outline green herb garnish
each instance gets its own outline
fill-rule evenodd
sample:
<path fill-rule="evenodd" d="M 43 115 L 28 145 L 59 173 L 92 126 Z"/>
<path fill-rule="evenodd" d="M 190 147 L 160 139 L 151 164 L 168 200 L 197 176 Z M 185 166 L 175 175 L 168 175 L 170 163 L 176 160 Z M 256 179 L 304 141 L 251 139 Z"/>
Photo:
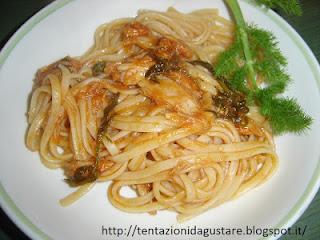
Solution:
<path fill-rule="evenodd" d="M 271 32 L 261 29 L 254 25 L 248 25 L 244 19 L 239 5 L 237 0 L 225 0 L 231 11 L 234 17 L 236 25 L 236 33 L 235 40 L 231 47 L 220 55 L 214 70 L 215 76 L 227 78 L 230 87 L 235 90 L 240 91 L 246 94 L 248 104 L 255 103 L 260 106 L 260 110 L 261 114 L 268 118 L 274 133 L 279 135 L 288 132 L 301 133 L 310 126 L 312 122 L 312 118 L 303 112 L 303 111 L 294 98 L 284 98 L 277 95 L 283 93 L 289 82 L 290 78 L 285 69 L 287 65 L 287 61 L 278 48 L 278 44 L 275 38 Z M 268 7 L 280 7 L 290 14 L 299 14 L 299 6 L 297 1 L 256 0 L 258 3 L 263 4 Z M 263 82 L 263 87 L 260 86 Z"/>
<path fill-rule="evenodd" d="M 255 1 L 259 3 L 257 4 L 263 5 L 269 8 L 279 8 L 283 10 L 286 14 L 290 15 L 294 15 L 301 16 L 302 14 L 302 10 L 299 1 L 295 0 L 257 0 Z"/>

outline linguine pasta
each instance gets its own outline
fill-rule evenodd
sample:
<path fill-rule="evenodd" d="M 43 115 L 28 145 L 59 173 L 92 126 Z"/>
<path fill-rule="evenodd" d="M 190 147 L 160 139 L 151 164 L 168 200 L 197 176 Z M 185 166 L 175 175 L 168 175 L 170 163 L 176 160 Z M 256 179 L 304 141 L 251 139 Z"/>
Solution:
<path fill-rule="evenodd" d="M 143 10 L 134 18 L 119 19 L 99 26 L 95 34 L 93 46 L 82 56 L 74 58 L 66 57 L 48 66 L 41 68 L 37 73 L 28 112 L 28 128 L 26 144 L 30 150 L 39 152 L 43 163 L 47 168 L 62 168 L 69 184 L 78 189 L 60 201 L 63 206 L 67 206 L 75 202 L 99 182 L 111 182 L 107 192 L 109 200 L 116 208 L 126 212 L 155 214 L 159 210 L 168 209 L 178 213 L 178 221 L 185 221 L 225 202 L 235 198 L 266 181 L 276 170 L 278 162 L 274 147 L 272 135 L 268 123 L 259 113 L 256 107 L 247 108 L 240 93 L 230 91 L 224 81 L 214 77 L 208 66 L 214 65 L 218 54 L 226 49 L 233 41 L 234 29 L 232 23 L 220 16 L 217 9 L 204 9 L 185 14 L 170 7 L 166 12 L 160 12 Z M 130 198 L 121 195 L 121 189 L 127 186 L 136 191 L 136 197 Z"/>

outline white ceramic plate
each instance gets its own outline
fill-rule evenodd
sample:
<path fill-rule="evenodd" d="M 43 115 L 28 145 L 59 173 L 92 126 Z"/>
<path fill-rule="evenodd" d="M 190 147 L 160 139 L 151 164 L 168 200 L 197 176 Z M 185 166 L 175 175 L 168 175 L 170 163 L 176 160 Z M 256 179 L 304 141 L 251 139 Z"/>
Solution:
<path fill-rule="evenodd" d="M 190 226 L 218 228 L 224 227 L 245 229 L 247 225 L 265 228 L 288 227 L 294 223 L 307 207 L 318 189 L 320 181 L 319 151 L 320 135 L 320 111 L 319 107 L 320 99 L 319 93 L 320 71 L 318 63 L 306 44 L 290 26 L 276 14 L 270 11 L 266 12 L 245 2 L 240 3 L 246 19 L 274 32 L 279 41 L 281 49 L 289 61 L 289 72 L 294 80 L 287 94 L 296 97 L 305 110 L 314 118 L 314 123 L 310 131 L 304 136 L 287 135 L 276 138 L 277 149 L 280 159 L 280 168 L 271 180 L 237 200 L 225 204 L 181 225 L 176 223 L 175 214 L 163 211 L 154 216 L 146 214 L 127 214 L 115 209 L 107 200 L 106 194 L 107 184 L 99 184 L 88 194 L 77 203 L 68 208 L 62 208 L 57 201 L 72 190 L 62 181 L 63 176 L 61 171 L 54 171 L 47 169 L 41 164 L 38 154 L 29 152 L 25 147 L 24 140 L 27 124 L 25 113 L 27 109 L 27 99 L 32 87 L 32 80 L 37 69 L 67 55 L 76 56 L 82 54 L 92 43 L 94 31 L 98 25 L 119 17 L 134 16 L 139 8 L 163 10 L 170 6 L 186 12 L 200 8 L 217 7 L 226 15 L 226 10 L 222 1 L 204 0 L 163 0 L 159 1 L 141 0 L 119 0 L 115 1 L 97 0 L 58 0 L 41 11 L 28 21 L 11 39 L 2 51 L 0 57 L 0 105 L 1 109 L 0 128 L 0 148 L 1 156 L 0 174 L 1 178 L 0 193 L 1 206 L 17 225 L 33 239 L 116 239 L 124 239 L 120 237 L 102 235 L 102 227 L 122 227 L 129 231 L 130 224 L 136 224 L 140 227 L 153 227 L 186 228 Z M 156 239 L 176 238 L 183 239 L 201 239 L 201 236 L 153 236 Z M 262 236 L 254 235 L 240 237 L 244 239 L 255 239 Z M 238 238 L 234 235 L 228 237 L 219 235 L 217 239 Z M 135 236 L 136 239 L 147 239 L 151 236 Z"/>

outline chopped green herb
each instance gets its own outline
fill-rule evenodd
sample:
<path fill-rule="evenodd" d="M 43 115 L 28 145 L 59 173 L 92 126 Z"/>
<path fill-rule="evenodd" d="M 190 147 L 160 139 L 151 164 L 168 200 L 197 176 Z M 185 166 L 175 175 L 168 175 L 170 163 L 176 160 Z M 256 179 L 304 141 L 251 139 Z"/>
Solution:
<path fill-rule="evenodd" d="M 156 63 L 148 69 L 148 70 L 145 75 L 146 78 L 153 81 L 157 83 L 159 83 L 157 79 L 155 78 L 159 75 L 170 71 L 176 71 L 180 70 L 179 61 L 179 59 L 177 58 L 173 58 L 169 60 L 164 58 L 161 58 L 154 56 L 153 57 Z"/>
<path fill-rule="evenodd" d="M 189 62 L 194 65 L 199 65 L 205 68 L 210 72 L 213 73 L 214 71 L 214 69 L 212 65 L 208 62 L 203 61 L 199 60 L 196 60 Z"/>
<path fill-rule="evenodd" d="M 100 159 L 100 155 L 99 157 L 100 150 L 102 143 L 104 137 L 111 141 L 110 137 L 108 136 L 107 131 L 108 125 L 111 118 L 111 114 L 118 101 L 119 95 L 119 93 L 112 95 L 110 104 L 105 108 L 103 117 L 97 134 L 96 147 L 96 156 L 95 163 L 90 165 L 87 165 L 77 168 L 74 173 L 73 176 L 68 179 L 65 179 L 66 182 L 72 186 L 77 186 L 82 185 L 86 183 L 93 182 L 99 177 L 98 166 Z"/>
<path fill-rule="evenodd" d="M 70 178 L 64 180 L 71 186 L 79 186 L 84 184 L 87 183 L 95 181 L 97 179 L 96 175 L 96 171 L 94 166 L 92 165 L 84 165 L 86 166 L 82 166 L 76 169 L 74 173 Z"/>
<path fill-rule="evenodd" d="M 106 62 L 104 61 L 100 61 L 96 63 L 95 63 L 93 67 L 92 68 L 92 75 L 95 76 L 99 75 L 99 74 L 103 73 L 106 65 Z"/>
<path fill-rule="evenodd" d="M 111 117 L 111 115 L 112 111 L 117 104 L 118 103 L 119 93 L 116 93 L 118 94 L 114 94 L 111 98 L 111 101 L 109 105 L 105 108 L 103 117 L 97 134 L 96 153 L 96 165 L 97 165 L 100 159 L 99 155 L 100 151 L 100 149 L 103 139 L 104 138 L 109 139 L 107 140 L 111 141 L 110 137 L 108 136 L 107 131 Z"/>

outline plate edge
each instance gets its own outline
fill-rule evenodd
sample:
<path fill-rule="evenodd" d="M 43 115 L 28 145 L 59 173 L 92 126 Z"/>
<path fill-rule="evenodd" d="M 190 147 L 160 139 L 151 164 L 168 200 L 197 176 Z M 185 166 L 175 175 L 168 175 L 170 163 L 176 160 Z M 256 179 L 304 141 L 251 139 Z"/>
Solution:
<path fill-rule="evenodd" d="M 3 47 L 0 52 L 0 72 L 5 62 L 19 42 L 40 22 L 54 12 L 63 7 L 74 0 L 56 0 L 41 9 L 18 28 L 18 29 L 10 38 Z M 0 181 L 0 205 L 3 210 L 7 215 L 14 223 L 17 226 L 31 239 L 41 239 L 47 240 L 52 239 L 27 217 L 24 214 L 16 205 L 7 192 Z"/>
<path fill-rule="evenodd" d="M 16 46 L 23 38 L 29 32 L 40 22 L 52 13 L 75 0 L 57 0 L 43 8 L 29 19 L 10 37 L 9 41 L 5 44 L 0 53 L 0 71 L 7 58 Z M 305 190 L 302 195 L 290 210 L 274 228 L 287 228 L 294 224 L 307 208 L 311 202 L 320 186 L 320 155 L 319 157 L 317 166 Z M 293 27 L 280 16 L 272 10 L 267 11 L 260 7 L 256 8 L 265 14 L 279 26 L 282 30 L 286 32 L 294 43 L 303 48 L 299 48 L 310 66 L 317 83 L 318 91 L 320 91 L 320 69 L 319 64 L 313 53 L 301 36 L 297 33 Z M 51 239 L 48 235 L 41 231 L 35 224 L 30 221 L 16 205 L 7 193 L 0 181 L 0 204 L 5 213 L 13 220 L 16 225 L 26 233 L 29 237 L 39 239 Z M 251 0 L 240 0 L 243 2 L 256 6 Z M 270 237 L 267 239 L 276 239 L 281 236 Z"/>

